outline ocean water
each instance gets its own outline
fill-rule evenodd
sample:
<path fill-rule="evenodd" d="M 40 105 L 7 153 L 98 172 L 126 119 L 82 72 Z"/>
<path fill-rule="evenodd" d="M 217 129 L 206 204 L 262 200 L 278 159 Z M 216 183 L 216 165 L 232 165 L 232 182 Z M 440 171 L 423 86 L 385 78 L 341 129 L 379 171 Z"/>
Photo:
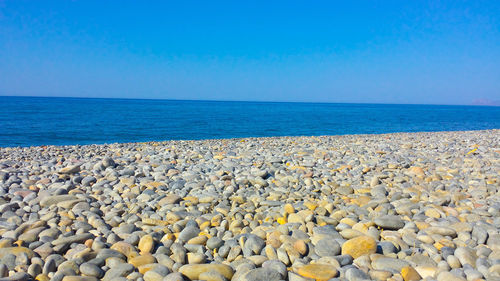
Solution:
<path fill-rule="evenodd" d="M 118 99 L 54 98 L 23 97 L 0 97 L 0 146 L 63 145 L 126 142 L 135 142 L 167 140 L 283 136 L 361 134 L 403 132 L 496 129 L 500 128 L 500 107 L 472 106 L 412 105 L 308 103 L 236 102 Z"/>

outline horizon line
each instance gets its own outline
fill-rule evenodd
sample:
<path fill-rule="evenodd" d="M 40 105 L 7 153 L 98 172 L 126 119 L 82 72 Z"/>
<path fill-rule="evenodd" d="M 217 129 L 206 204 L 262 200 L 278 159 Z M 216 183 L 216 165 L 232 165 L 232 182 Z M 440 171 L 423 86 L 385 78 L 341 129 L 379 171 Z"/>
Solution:
<path fill-rule="evenodd" d="M 224 100 L 212 99 L 214 100 L 206 99 L 186 99 L 164 98 L 148 98 L 126 97 L 94 97 L 72 96 L 43 96 L 21 95 L 4 95 L 0 94 L 0 97 L 19 98 L 57 98 L 80 99 L 99 99 L 106 100 L 104 99 L 119 100 L 145 100 L 156 101 L 154 100 L 163 101 L 183 101 L 216 102 L 233 102 L 256 103 L 294 103 L 317 104 L 346 104 L 369 105 L 419 105 L 442 106 L 464 106 L 487 107 L 500 107 L 500 104 L 497 104 L 497 102 L 493 101 L 493 104 L 476 104 L 472 103 L 468 104 L 443 104 L 435 103 L 437 104 L 428 103 L 430 104 L 420 103 L 396 103 L 374 102 L 350 102 L 316 101 L 283 101 L 261 100 Z"/>

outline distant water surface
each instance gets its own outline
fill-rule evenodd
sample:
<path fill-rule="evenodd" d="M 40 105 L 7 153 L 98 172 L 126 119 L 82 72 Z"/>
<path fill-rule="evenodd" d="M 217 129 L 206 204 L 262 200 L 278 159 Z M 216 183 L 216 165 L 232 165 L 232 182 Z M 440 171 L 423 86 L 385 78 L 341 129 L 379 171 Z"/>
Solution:
<path fill-rule="evenodd" d="M 500 107 L 472 106 L 412 105 L 300 103 L 243 102 L 116 99 L 57 98 L 21 97 L 0 97 L 0 146 L 62 145 L 125 142 L 136 142 L 187 139 L 229 138 L 250 137 L 318 135 L 363 134 L 401 132 L 465 130 L 494 129 L 500 128 Z"/>

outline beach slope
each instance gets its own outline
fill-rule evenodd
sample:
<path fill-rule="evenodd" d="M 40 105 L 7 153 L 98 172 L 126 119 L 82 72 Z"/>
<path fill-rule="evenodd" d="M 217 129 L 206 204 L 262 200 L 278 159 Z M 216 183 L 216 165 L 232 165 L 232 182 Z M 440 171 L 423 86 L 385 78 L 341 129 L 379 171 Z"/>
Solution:
<path fill-rule="evenodd" d="M 46 146 L 19 148 L 0 148 L 0 278 L 8 277 L 12 280 L 127 280 L 289 280 L 419 280 L 424 278 L 440 280 L 498 280 L 500 276 L 500 130 L 307 137 L 281 137 L 72 146 Z"/>

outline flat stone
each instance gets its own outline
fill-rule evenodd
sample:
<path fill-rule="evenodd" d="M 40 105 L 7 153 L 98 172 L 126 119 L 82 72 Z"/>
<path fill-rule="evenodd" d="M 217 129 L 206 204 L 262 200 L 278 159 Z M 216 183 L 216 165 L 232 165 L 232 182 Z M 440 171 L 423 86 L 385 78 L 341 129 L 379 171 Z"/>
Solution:
<path fill-rule="evenodd" d="M 381 257 L 374 260 L 371 264 L 374 269 L 379 270 L 389 271 L 395 273 L 399 273 L 403 270 L 402 269 L 410 265 L 409 264 L 409 263 L 403 260 L 398 259 L 394 258 L 385 257 Z"/>
<path fill-rule="evenodd" d="M 249 271 L 242 275 L 239 279 L 241 281 L 259 281 L 263 280 L 274 281 L 278 281 L 282 280 L 282 277 L 280 273 L 274 269 L 270 268 L 257 268 Z"/>
<path fill-rule="evenodd" d="M 156 259 L 150 254 L 145 254 L 140 256 L 134 257 L 128 260 L 128 264 L 129 263 L 133 265 L 137 268 L 143 265 L 150 264 L 152 264 L 156 262 Z"/>
<path fill-rule="evenodd" d="M 122 263 L 114 266 L 109 269 L 105 274 L 102 280 L 107 280 L 111 281 L 116 278 L 121 277 L 126 277 L 126 276 L 134 271 L 134 266 L 130 264 L 126 263 Z"/>
<path fill-rule="evenodd" d="M 95 238 L 93 237 L 95 236 L 90 233 L 81 233 L 83 234 L 78 234 L 67 237 L 62 237 L 52 241 L 52 245 L 56 246 L 59 245 L 77 243 L 82 243 L 89 239 Z"/>
<path fill-rule="evenodd" d="M 369 280 L 370 278 L 366 273 L 359 269 L 352 267 L 354 268 L 350 268 L 345 272 L 345 276 L 348 281 L 354 281 L 365 280 Z"/>
<path fill-rule="evenodd" d="M 354 238 L 347 241 L 342 245 L 342 254 L 351 256 L 355 259 L 361 256 L 375 253 L 377 248 L 376 240 L 371 237 L 367 236 L 361 236 Z"/>
<path fill-rule="evenodd" d="M 318 264 L 308 264 L 298 269 L 298 274 L 304 277 L 314 279 L 318 281 L 326 281 L 336 276 L 337 276 L 338 272 L 336 268 L 330 265 Z"/>
<path fill-rule="evenodd" d="M 404 281 L 417 281 L 422 279 L 422 277 L 420 275 L 413 267 L 409 266 L 406 266 L 401 269 L 401 276 L 402 276 Z"/>
<path fill-rule="evenodd" d="M 103 277 L 104 273 L 104 271 L 98 266 L 94 264 L 87 262 L 82 264 L 81 264 L 79 268 L 81 273 L 87 276 L 90 276 L 99 278 Z"/>
<path fill-rule="evenodd" d="M 453 229 L 448 227 L 434 226 L 433 226 L 426 228 L 425 231 L 430 234 L 437 234 L 445 236 L 455 237 L 457 236 L 457 232 Z"/>
<path fill-rule="evenodd" d="M 390 230 L 397 230 L 403 228 L 405 225 L 404 221 L 398 216 L 382 216 L 384 217 L 379 217 L 374 220 L 374 223 L 378 226 L 383 229 Z"/>
<path fill-rule="evenodd" d="M 189 265 L 184 265 L 179 268 L 179 272 L 186 276 L 191 280 L 195 280 L 199 279 L 199 275 L 204 272 L 215 271 L 222 275 L 230 281 L 234 273 L 233 269 L 230 266 L 222 264 L 187 264 Z"/>
<path fill-rule="evenodd" d="M 186 242 L 191 239 L 199 235 L 200 229 L 194 226 L 186 226 L 179 234 L 178 239 L 181 241 Z"/>
<path fill-rule="evenodd" d="M 216 236 L 209 238 L 206 243 L 207 248 L 211 249 L 211 250 L 220 248 L 224 243 L 224 241 L 220 238 Z"/>
<path fill-rule="evenodd" d="M 472 267 L 476 267 L 476 262 L 477 258 L 476 251 L 473 249 L 466 247 L 458 247 L 455 251 L 454 256 L 456 256 L 462 265 L 462 266 L 468 264 L 472 266 Z"/>
<path fill-rule="evenodd" d="M 2 259 L 7 255 L 11 254 L 15 256 L 16 256 L 16 258 L 24 254 L 26 254 L 30 259 L 34 256 L 34 252 L 28 248 L 22 247 L 9 247 L 5 248 L 0 248 L 0 259 Z"/>
<path fill-rule="evenodd" d="M 140 255 L 136 252 L 135 247 L 128 243 L 121 241 L 120 241 L 115 243 L 109 248 L 112 250 L 114 250 L 130 258 L 133 257 Z"/>
<path fill-rule="evenodd" d="M 63 174 L 71 174 L 78 173 L 80 170 L 80 165 L 71 165 L 66 167 L 65 167 L 59 170 L 58 173 Z"/>
<path fill-rule="evenodd" d="M 246 248 L 253 252 L 255 254 L 260 254 L 261 250 L 263 249 L 265 245 L 265 241 L 261 238 L 255 235 L 251 234 L 251 236 L 250 234 L 245 242 L 244 247 L 245 248 Z"/>
<path fill-rule="evenodd" d="M 339 255 L 341 251 L 341 247 L 338 242 L 330 238 L 326 238 L 318 241 L 315 246 L 315 253 L 322 257 L 329 256 L 335 256 Z"/>
<path fill-rule="evenodd" d="M 276 271 L 281 274 L 282 279 L 286 279 L 287 273 L 287 266 L 278 260 L 266 260 L 262 265 L 263 268 L 270 268 Z"/>
<path fill-rule="evenodd" d="M 26 242 L 29 243 L 36 241 L 38 238 L 39 233 L 41 233 L 44 229 L 45 231 L 45 227 L 39 227 L 27 231 L 22 234 L 18 237 L 18 240 L 21 240 Z"/>
<path fill-rule="evenodd" d="M 56 195 L 50 196 L 43 198 L 40 202 L 40 206 L 45 207 L 52 206 L 50 205 L 55 205 L 59 203 L 64 201 L 68 201 L 79 200 L 79 198 L 73 195 L 70 195 L 66 194 L 64 195 Z"/>
<path fill-rule="evenodd" d="M 70 209 L 74 207 L 77 204 L 85 201 L 84 199 L 78 198 L 79 199 L 69 200 L 65 200 L 57 203 L 56 206 L 60 208 L 66 209 Z"/>

